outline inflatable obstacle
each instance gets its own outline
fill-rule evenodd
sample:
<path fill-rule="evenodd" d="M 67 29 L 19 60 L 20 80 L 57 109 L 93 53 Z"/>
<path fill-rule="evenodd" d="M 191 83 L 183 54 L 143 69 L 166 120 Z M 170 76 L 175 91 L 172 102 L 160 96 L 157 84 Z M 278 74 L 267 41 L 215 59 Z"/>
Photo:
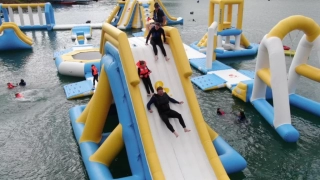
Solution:
<path fill-rule="evenodd" d="M 128 0 L 124 1 L 118 1 L 118 4 L 113 10 L 109 16 L 107 20 L 107 22 L 109 22 L 116 27 L 123 30 L 127 29 L 136 28 L 144 28 L 146 25 L 148 18 L 153 18 L 154 4 L 156 1 L 160 6 L 160 7 L 163 11 L 166 17 L 166 24 L 169 25 L 179 24 L 183 24 L 183 18 L 179 17 L 178 18 L 171 16 L 161 1 L 159 0 L 154 1 L 150 0 Z"/>
<path fill-rule="evenodd" d="M 2 25 L 0 27 L 0 51 L 11 50 L 30 49 L 32 48 L 33 40 L 24 34 L 20 29 L 15 23 L 8 22 L 6 23 L 2 23 Z"/>
<path fill-rule="evenodd" d="M 109 167 L 121 149 L 125 147 L 132 176 L 121 178 L 128 179 L 186 179 L 218 179 L 225 180 L 229 179 L 226 173 L 233 173 L 243 170 L 246 166 L 246 161 L 215 132 L 205 122 L 202 116 L 200 108 L 189 78 L 192 72 L 183 49 L 183 44 L 177 29 L 169 27 L 164 28 L 170 44 L 165 46 L 170 62 L 165 61 L 163 56 L 159 56 L 159 61 L 153 61 L 154 55 L 151 46 L 145 46 L 145 38 L 127 38 L 126 34 L 110 24 L 105 23 L 102 28 L 102 35 L 100 51 L 103 55 L 100 66 L 99 83 L 91 100 L 86 106 L 77 106 L 69 110 L 70 117 L 75 135 L 80 147 L 81 154 L 90 179 L 114 179 Z M 185 133 L 178 122 L 171 122 L 180 136 L 176 139 L 160 119 L 157 113 L 150 113 L 146 111 L 145 106 L 148 100 L 143 83 L 140 82 L 135 64 L 142 59 L 148 61 L 148 67 L 153 70 L 150 77 L 153 83 L 163 85 L 169 95 L 185 102 L 183 106 L 172 105 L 172 108 L 182 113 L 186 123 L 191 132 Z M 118 113 L 119 123 L 113 130 L 103 133 L 103 129 L 111 106 L 115 106 Z"/>

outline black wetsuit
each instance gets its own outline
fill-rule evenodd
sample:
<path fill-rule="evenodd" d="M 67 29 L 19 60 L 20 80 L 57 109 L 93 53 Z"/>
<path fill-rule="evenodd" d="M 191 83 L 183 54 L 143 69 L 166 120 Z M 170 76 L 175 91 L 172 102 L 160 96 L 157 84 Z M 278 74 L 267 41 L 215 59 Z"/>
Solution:
<path fill-rule="evenodd" d="M 152 34 L 151 42 L 153 49 L 155 55 L 159 54 L 158 53 L 156 45 L 158 45 L 160 48 L 164 56 L 166 56 L 166 51 L 165 51 L 161 37 L 162 34 L 163 36 L 163 41 L 166 42 L 165 33 L 163 29 L 160 27 L 157 31 L 154 26 L 149 32 L 149 33 L 146 39 L 146 42 L 147 44 L 151 34 Z"/>
<path fill-rule="evenodd" d="M 179 120 L 179 122 L 183 128 L 186 128 L 186 126 L 182 117 L 181 114 L 171 109 L 170 110 L 169 102 L 170 102 L 178 104 L 179 102 L 174 99 L 170 97 L 165 93 L 161 96 L 157 94 L 153 95 L 147 105 L 147 109 L 150 110 L 150 106 L 154 103 L 156 107 L 161 118 L 166 125 L 168 129 L 172 132 L 174 132 L 175 131 L 169 121 L 169 118 L 178 118 Z"/>
<path fill-rule="evenodd" d="M 153 19 L 155 22 L 159 22 L 161 25 L 163 22 L 163 18 L 165 15 L 163 11 L 162 9 L 161 11 L 160 7 L 156 13 L 155 9 L 153 15 Z"/>
<path fill-rule="evenodd" d="M 238 116 L 238 121 L 241 122 L 246 122 L 246 117 L 243 113 L 243 115 Z"/>
<path fill-rule="evenodd" d="M 21 81 L 19 84 L 19 86 L 26 86 L 26 82 L 25 81 Z"/>

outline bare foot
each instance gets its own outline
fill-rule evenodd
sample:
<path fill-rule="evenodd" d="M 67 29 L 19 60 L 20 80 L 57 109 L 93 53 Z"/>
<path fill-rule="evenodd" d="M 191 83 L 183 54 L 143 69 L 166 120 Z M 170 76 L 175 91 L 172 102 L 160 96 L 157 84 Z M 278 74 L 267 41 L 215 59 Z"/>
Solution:
<path fill-rule="evenodd" d="M 166 58 L 165 56 L 165 60 L 168 61 L 171 59 L 167 57 Z"/>
<path fill-rule="evenodd" d="M 189 132 L 192 131 L 186 128 L 184 128 L 184 129 L 185 132 Z"/>
<path fill-rule="evenodd" d="M 147 94 L 147 96 L 151 96 L 151 94 Z"/>
<path fill-rule="evenodd" d="M 156 62 L 158 60 L 158 56 L 156 54 L 155 58 Z"/>
<path fill-rule="evenodd" d="M 177 139 L 178 135 L 179 136 L 177 132 L 175 131 L 173 132 Z"/>

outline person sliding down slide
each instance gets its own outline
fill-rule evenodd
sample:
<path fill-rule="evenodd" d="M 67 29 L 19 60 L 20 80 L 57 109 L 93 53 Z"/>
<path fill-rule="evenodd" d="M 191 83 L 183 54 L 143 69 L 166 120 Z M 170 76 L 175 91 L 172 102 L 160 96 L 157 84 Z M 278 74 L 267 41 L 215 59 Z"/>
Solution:
<path fill-rule="evenodd" d="M 161 35 L 163 35 L 163 39 L 164 43 L 166 43 L 166 39 L 164 30 L 161 28 L 159 23 L 157 22 L 156 22 L 154 27 L 150 30 L 148 35 L 146 39 L 146 45 L 148 45 L 148 41 L 150 37 L 150 36 L 152 33 L 151 42 L 155 56 L 155 60 L 158 60 L 158 51 L 156 46 L 157 44 L 160 48 L 167 62 L 169 59 L 166 54 L 161 37 Z"/>
<path fill-rule="evenodd" d="M 186 126 L 182 117 L 181 114 L 171 109 L 170 110 L 169 102 L 175 103 L 178 104 L 183 104 L 183 100 L 179 102 L 174 99 L 169 97 L 167 94 L 168 93 L 163 92 L 163 89 L 160 85 L 157 89 L 157 94 L 154 94 L 150 100 L 147 104 L 147 108 L 150 113 L 152 113 L 153 112 L 150 107 L 153 103 L 154 103 L 156 107 L 161 118 L 166 125 L 169 130 L 177 137 L 179 136 L 172 126 L 169 121 L 169 118 L 178 118 L 179 120 L 179 122 L 184 129 L 185 132 L 190 132 L 190 130 L 186 128 Z"/>
<path fill-rule="evenodd" d="M 138 67 L 138 74 L 141 79 L 143 82 L 147 92 L 147 95 L 150 96 L 153 94 L 154 94 L 154 89 L 153 89 L 150 77 L 150 73 L 153 72 L 146 66 L 146 62 L 141 60 L 136 64 Z M 151 90 L 151 94 L 150 92 Z"/>

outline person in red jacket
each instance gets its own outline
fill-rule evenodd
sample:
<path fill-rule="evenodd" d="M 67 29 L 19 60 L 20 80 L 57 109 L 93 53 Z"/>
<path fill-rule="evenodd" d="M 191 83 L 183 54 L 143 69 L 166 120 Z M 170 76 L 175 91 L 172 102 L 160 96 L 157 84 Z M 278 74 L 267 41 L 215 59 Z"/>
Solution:
<path fill-rule="evenodd" d="M 143 82 L 147 92 L 147 95 L 150 96 L 153 94 L 154 94 L 154 89 L 153 89 L 151 81 L 149 76 L 151 72 L 146 65 L 146 62 L 144 61 L 140 61 L 137 63 L 138 69 L 138 74 L 141 79 Z M 150 92 L 151 90 L 151 94 Z"/>
<path fill-rule="evenodd" d="M 98 70 L 95 65 L 92 64 L 91 67 L 93 78 L 93 90 L 95 87 L 95 81 L 99 82 L 98 81 Z"/>
<path fill-rule="evenodd" d="M 8 83 L 7 84 L 8 89 L 13 89 L 14 87 L 18 87 L 16 86 L 15 86 L 11 83 L 10 82 Z"/>
<path fill-rule="evenodd" d="M 20 93 L 16 93 L 15 96 L 17 98 L 23 98 L 23 95 Z"/>

